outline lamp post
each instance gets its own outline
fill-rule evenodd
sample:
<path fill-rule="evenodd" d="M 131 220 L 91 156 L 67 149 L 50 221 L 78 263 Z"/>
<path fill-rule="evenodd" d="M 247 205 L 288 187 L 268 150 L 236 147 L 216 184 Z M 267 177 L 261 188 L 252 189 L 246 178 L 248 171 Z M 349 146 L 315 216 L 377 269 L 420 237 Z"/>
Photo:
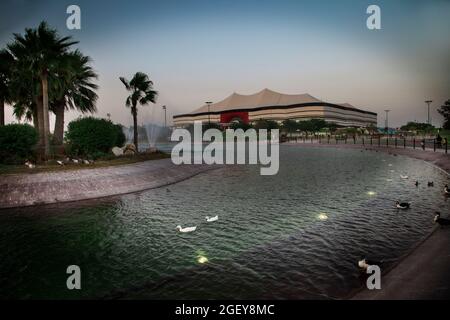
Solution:
<path fill-rule="evenodd" d="M 164 128 L 168 127 L 167 126 L 166 121 L 166 106 L 164 106 L 166 105 L 162 106 L 162 108 L 164 111 Z"/>
<path fill-rule="evenodd" d="M 389 130 L 388 132 L 389 129 L 388 124 L 388 113 L 391 111 L 388 109 L 386 110 L 384 110 L 386 114 L 385 121 L 385 130 L 388 135 Z"/>
<path fill-rule="evenodd" d="M 204 102 L 207 104 L 208 108 L 208 124 L 212 123 L 210 121 L 210 105 L 213 103 L 210 101 L 206 101 L 208 102 Z"/>
<path fill-rule="evenodd" d="M 427 123 L 430 124 L 431 124 L 430 119 L 430 104 L 434 101 L 430 100 L 426 100 L 425 103 L 427 104 L 428 110 L 428 119 Z"/>

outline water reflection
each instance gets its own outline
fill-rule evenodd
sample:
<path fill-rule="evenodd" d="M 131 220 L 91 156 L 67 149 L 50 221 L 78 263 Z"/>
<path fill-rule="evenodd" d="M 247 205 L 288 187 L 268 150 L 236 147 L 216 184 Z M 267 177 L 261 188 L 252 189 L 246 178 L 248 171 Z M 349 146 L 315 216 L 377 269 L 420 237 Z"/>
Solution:
<path fill-rule="evenodd" d="M 381 153 L 361 152 L 357 150 L 311 149 L 283 146 L 280 150 L 280 173 L 275 176 L 260 176 L 258 166 L 228 166 L 170 186 L 170 192 L 163 188 L 108 199 L 17 210 L 2 210 L 0 217 L 0 296 L 28 298 L 81 298 L 104 297 L 165 299 L 226 298 L 316 298 L 341 297 L 360 284 L 359 272 L 355 264 L 362 256 L 371 256 L 391 263 L 427 234 L 432 227 L 433 211 L 438 206 L 442 212 L 450 212 L 450 203 L 441 191 L 448 178 L 439 170 L 421 161 L 400 156 L 393 158 Z M 83 275 L 82 291 L 65 290 L 66 267 L 71 264 L 79 265 Z M 428 188 L 424 182 L 416 187 L 404 179 L 390 173 L 386 160 L 415 181 L 434 181 L 436 188 Z M 406 215 L 397 211 L 392 204 L 397 199 L 415 203 Z M 199 226 L 195 232 L 182 234 L 175 230 L 176 225 Z M 207 223 L 204 216 L 220 216 L 219 222 Z"/>

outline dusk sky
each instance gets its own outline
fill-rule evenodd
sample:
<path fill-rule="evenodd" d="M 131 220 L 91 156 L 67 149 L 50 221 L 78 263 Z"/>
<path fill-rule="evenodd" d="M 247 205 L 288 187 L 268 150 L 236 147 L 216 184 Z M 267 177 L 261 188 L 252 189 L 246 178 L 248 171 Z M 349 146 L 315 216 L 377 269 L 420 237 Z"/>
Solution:
<path fill-rule="evenodd" d="M 11 41 L 13 32 L 22 33 L 26 27 L 36 27 L 43 19 L 63 35 L 71 35 L 80 42 L 76 47 L 93 59 L 92 65 L 99 75 L 99 96 L 97 116 L 104 117 L 110 112 L 113 121 L 128 125 L 132 124 L 132 116 L 124 105 L 127 93 L 118 76 L 129 78 L 136 72 L 141 70 L 150 76 L 159 95 L 157 103 L 140 109 L 140 122 L 163 122 L 162 105 L 167 105 L 169 123 L 172 115 L 189 112 L 201 106 L 206 101 L 219 101 L 234 92 L 249 94 L 267 88 L 284 93 L 308 93 L 327 102 L 348 103 L 360 108 L 377 112 L 379 127 L 384 125 L 384 109 L 392 109 L 389 117 L 391 126 L 398 126 L 410 121 L 426 122 L 427 112 L 424 100 L 433 99 L 431 118 L 434 125 L 441 126 L 442 120 L 436 111 L 450 96 L 450 0 L 425 1 L 365 1 L 267 1 L 263 0 L 253 1 L 59 1 L 3 0 L 0 5 L 0 47 Z M 66 7 L 75 3 L 81 7 L 81 30 L 67 30 L 66 25 Z M 381 30 L 369 30 L 366 26 L 366 9 L 372 3 L 381 7 Z M 7 107 L 6 122 L 14 121 L 11 108 Z M 75 112 L 69 112 L 66 123 L 79 115 Z"/>

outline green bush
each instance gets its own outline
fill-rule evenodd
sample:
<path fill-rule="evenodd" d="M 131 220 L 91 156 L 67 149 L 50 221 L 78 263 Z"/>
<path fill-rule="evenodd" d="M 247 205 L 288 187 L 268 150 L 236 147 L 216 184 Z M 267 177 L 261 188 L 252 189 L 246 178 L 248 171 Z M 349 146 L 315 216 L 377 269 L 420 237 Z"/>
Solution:
<path fill-rule="evenodd" d="M 25 159 L 34 157 L 33 147 L 34 148 L 38 141 L 38 134 L 34 127 L 27 124 L 9 124 L 4 126 L 0 126 L 0 163 L 11 164 L 17 164 L 23 162 Z"/>
<path fill-rule="evenodd" d="M 85 156 L 96 158 L 103 154 L 109 153 L 112 147 L 117 146 L 122 146 L 126 139 L 121 126 L 108 120 L 91 117 L 86 117 L 75 120 L 69 123 L 66 135 L 66 141 L 68 145 L 68 153 L 72 155 Z"/>

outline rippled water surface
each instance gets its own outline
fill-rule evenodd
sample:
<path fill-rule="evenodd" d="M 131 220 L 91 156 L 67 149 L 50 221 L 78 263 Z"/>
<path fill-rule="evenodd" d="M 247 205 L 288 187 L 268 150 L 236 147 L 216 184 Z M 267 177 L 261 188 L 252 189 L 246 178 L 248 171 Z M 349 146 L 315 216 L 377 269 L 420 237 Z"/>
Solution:
<path fill-rule="evenodd" d="M 0 297 L 39 298 L 150 298 L 154 299 L 235 298 L 340 298 L 361 285 L 362 279 L 356 265 L 357 260 L 366 255 L 384 261 L 384 268 L 392 263 L 430 232 L 434 210 L 438 208 L 443 212 L 450 212 L 450 200 L 443 197 L 442 188 L 449 178 L 438 169 L 421 161 L 369 151 L 303 148 L 283 145 L 280 150 L 280 170 L 277 176 L 259 176 L 259 166 L 229 166 L 202 174 L 171 186 L 99 201 L 15 210 L 0 210 Z M 82 273 L 82 291 L 66 290 L 66 267 L 73 264 L 80 265 Z M 400 211 L 393 208 L 395 199 L 412 202 L 412 210 Z M 195 233 L 182 234 L 174 230 L 177 225 L 198 227 Z M 206 223 L 205 216 L 219 215 L 219 222 Z M 434 181 L 435 187 L 426 187 L 426 180 Z M 410 179 L 401 179 L 400 174 L 408 174 Z M 419 188 L 414 186 L 415 179 L 421 181 Z"/>

